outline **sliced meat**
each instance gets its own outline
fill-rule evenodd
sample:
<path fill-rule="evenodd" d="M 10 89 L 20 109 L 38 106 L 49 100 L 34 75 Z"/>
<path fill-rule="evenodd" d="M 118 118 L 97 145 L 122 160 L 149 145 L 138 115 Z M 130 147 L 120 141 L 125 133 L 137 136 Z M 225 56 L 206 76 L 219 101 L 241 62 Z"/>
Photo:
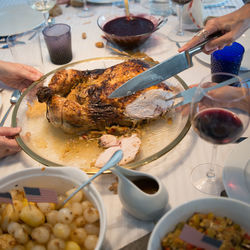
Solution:
<path fill-rule="evenodd" d="M 121 149 L 123 152 L 123 157 L 119 164 L 120 165 L 125 165 L 130 162 L 134 160 L 140 148 L 141 142 L 140 138 L 135 134 L 131 135 L 133 136 L 127 137 L 122 137 L 118 139 L 117 138 L 118 145 L 112 146 L 104 150 L 99 156 L 96 161 L 95 166 L 96 167 L 100 168 L 104 166 L 116 151 Z"/>

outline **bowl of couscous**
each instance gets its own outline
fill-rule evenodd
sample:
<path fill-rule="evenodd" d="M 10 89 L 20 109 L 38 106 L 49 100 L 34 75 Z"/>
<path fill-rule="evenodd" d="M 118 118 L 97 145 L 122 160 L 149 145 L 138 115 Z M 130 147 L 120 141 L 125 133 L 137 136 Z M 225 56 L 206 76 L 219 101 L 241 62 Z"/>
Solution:
<path fill-rule="evenodd" d="M 243 247 L 250 247 L 250 205 L 240 201 L 228 198 L 216 197 L 212 198 L 202 198 L 188 202 L 168 211 L 158 222 L 153 230 L 148 243 L 148 250 L 159 250 L 182 249 L 204 249 L 202 244 L 206 244 L 204 239 L 210 240 L 211 244 L 217 244 L 216 249 L 249 249 Z"/>

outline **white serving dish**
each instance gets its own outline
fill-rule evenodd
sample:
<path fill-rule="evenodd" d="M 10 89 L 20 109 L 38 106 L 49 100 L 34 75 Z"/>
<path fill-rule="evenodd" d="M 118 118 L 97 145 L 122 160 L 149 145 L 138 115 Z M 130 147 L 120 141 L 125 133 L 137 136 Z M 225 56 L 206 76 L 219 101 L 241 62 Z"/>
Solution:
<path fill-rule="evenodd" d="M 58 194 L 62 194 L 72 188 L 77 187 L 88 179 L 88 175 L 84 172 L 76 168 L 70 167 L 45 167 L 41 168 L 31 168 L 23 170 L 17 172 L 0 179 L 0 188 L 1 192 L 6 192 L 12 189 L 25 186 L 32 187 L 46 188 L 55 190 Z M 84 191 L 89 200 L 92 201 L 96 208 L 98 209 L 100 217 L 100 230 L 97 244 L 95 250 L 100 250 L 105 236 L 106 226 L 106 214 L 104 204 L 100 195 L 96 189 L 91 183 L 88 186 L 84 188 Z"/>
<path fill-rule="evenodd" d="M 191 201 L 181 205 L 167 212 L 158 222 L 154 228 L 151 234 L 148 244 L 147 250 L 162 250 L 161 241 L 165 235 L 169 232 L 171 232 L 180 221 L 185 221 L 192 216 L 194 212 L 198 212 L 207 213 L 212 212 L 218 216 L 225 216 L 231 219 L 238 224 L 243 228 L 249 233 L 250 231 L 250 205 L 246 203 L 236 200 L 228 198 L 215 197 L 213 198 L 203 198 Z"/>

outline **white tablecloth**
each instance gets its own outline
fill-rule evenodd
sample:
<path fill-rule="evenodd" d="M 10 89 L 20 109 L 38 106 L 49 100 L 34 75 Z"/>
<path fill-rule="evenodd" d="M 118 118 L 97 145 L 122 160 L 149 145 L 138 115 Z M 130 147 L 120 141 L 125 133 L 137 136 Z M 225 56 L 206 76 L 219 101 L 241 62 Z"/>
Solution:
<path fill-rule="evenodd" d="M 142 167 L 138 170 L 148 172 L 160 178 L 164 184 L 168 192 L 169 196 L 168 206 L 166 209 L 172 208 L 190 200 L 208 196 L 197 191 L 192 185 L 190 179 L 190 172 L 193 167 L 198 164 L 210 161 L 211 149 L 211 145 L 203 141 L 190 129 L 184 139 L 171 151 L 157 160 Z M 129 215 L 122 207 L 118 196 L 109 191 L 109 187 L 116 178 L 112 175 L 104 175 L 94 180 L 94 184 L 101 194 L 105 204 L 107 212 L 107 219 L 108 225 L 105 242 L 103 248 L 104 250 L 114 249 L 118 249 L 135 240 L 153 230 L 154 222 L 146 222 L 138 220 Z M 81 9 L 70 7 L 66 8 L 62 5 L 63 15 L 56 17 L 56 23 L 62 22 L 69 24 L 72 28 L 73 62 L 87 58 L 107 56 L 111 55 L 111 51 L 106 48 L 96 48 L 95 42 L 101 41 L 106 42 L 102 37 L 102 33 L 96 23 L 97 18 L 103 11 L 111 11 L 113 7 L 110 5 L 89 5 L 96 14 L 92 17 L 84 19 L 80 19 L 77 14 Z M 154 33 L 142 48 L 142 50 L 155 59 L 161 61 L 177 53 L 177 47 L 175 43 L 168 40 L 167 35 L 171 27 L 177 24 L 177 17 L 170 16 L 167 24 L 158 31 Z M 21 152 L 13 156 L 0 160 L 0 176 L 2 177 L 23 168 L 40 166 L 42 165 L 36 162 L 23 152 Z M 210 73 L 209 67 L 203 65 L 193 57 L 193 67 L 179 74 L 184 80 L 189 85 L 200 82 L 201 78 Z M 235 145 L 230 143 L 230 145 L 220 146 L 217 159 L 218 164 L 223 165 Z M 47 72 L 58 67 L 50 62 L 47 49 L 42 39 L 42 48 L 45 66 L 43 72 Z M 1 118 L 9 106 L 10 90 L 6 90 L 2 93 L 3 105 L 1 112 Z M 9 49 L 2 50 L 0 52 L 1 60 L 12 61 Z M 81 36 L 82 32 L 86 32 L 88 38 L 84 41 Z M 6 122 L 6 126 L 10 125 L 11 114 Z M 250 130 L 248 129 L 246 136 L 250 136 Z"/>

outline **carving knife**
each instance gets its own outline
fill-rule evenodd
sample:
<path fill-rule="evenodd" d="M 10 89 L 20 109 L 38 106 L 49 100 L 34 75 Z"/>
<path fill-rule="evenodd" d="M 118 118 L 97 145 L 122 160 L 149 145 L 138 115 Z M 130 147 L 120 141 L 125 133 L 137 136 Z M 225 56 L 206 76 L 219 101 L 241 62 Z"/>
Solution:
<path fill-rule="evenodd" d="M 116 98 L 128 96 L 133 94 L 136 92 L 157 84 L 185 70 L 193 66 L 192 59 L 193 56 L 202 51 L 205 44 L 210 40 L 223 34 L 220 31 L 211 35 L 205 40 L 199 44 L 192 48 L 184 52 L 182 52 L 166 60 L 161 63 L 154 66 L 129 80 L 117 89 L 110 94 L 109 98 Z"/>

